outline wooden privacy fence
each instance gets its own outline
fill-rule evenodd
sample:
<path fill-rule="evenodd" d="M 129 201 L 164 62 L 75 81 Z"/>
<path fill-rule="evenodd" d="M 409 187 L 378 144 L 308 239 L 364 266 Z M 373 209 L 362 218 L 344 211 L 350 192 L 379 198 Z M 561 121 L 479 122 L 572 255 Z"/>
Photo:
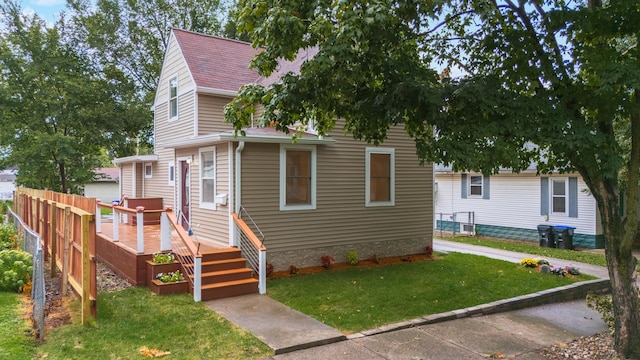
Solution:
<path fill-rule="evenodd" d="M 58 193 L 51 191 L 17 188 L 15 193 L 14 204 L 15 211 L 31 229 L 40 234 L 45 257 L 50 260 L 52 277 L 59 269 L 62 273 L 61 282 L 61 293 L 66 294 L 68 285 L 80 300 L 82 309 L 82 322 L 85 326 L 91 317 L 96 318 L 96 300 L 95 227 L 95 219 L 96 199 L 81 196 Z"/>

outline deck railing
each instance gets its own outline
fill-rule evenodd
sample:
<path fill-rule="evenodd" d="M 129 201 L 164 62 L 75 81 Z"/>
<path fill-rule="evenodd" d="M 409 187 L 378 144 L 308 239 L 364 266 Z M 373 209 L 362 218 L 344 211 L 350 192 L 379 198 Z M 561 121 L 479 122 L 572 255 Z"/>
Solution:
<path fill-rule="evenodd" d="M 202 256 L 199 251 L 199 244 L 194 243 L 192 238 L 182 225 L 178 223 L 178 219 L 170 209 L 166 209 L 161 220 L 161 232 L 168 228 L 171 234 L 171 244 L 172 250 L 178 260 L 181 264 L 187 278 L 189 278 L 193 287 L 193 293 L 194 301 L 198 302 L 201 301 L 202 275 Z"/>
<path fill-rule="evenodd" d="M 162 227 L 163 219 L 166 215 L 165 210 L 159 209 L 148 210 L 141 206 L 139 206 L 134 209 L 129 208 L 120 205 L 116 202 L 112 203 L 104 203 L 98 200 L 96 204 L 96 232 L 101 233 L 104 225 L 101 213 L 101 209 L 111 209 L 113 216 L 112 224 L 113 232 L 111 237 L 114 242 L 120 240 L 120 224 L 127 224 L 131 222 L 135 222 L 136 230 L 136 251 L 141 254 L 145 252 L 145 234 L 144 230 L 145 220 L 145 216 L 161 213 L 160 222 L 161 227 L 160 238 L 160 251 L 167 251 L 171 250 L 171 230 L 167 223 Z M 133 217 L 136 221 L 130 221 Z"/>
<path fill-rule="evenodd" d="M 258 230 L 262 236 L 261 240 L 259 239 L 243 219 L 236 213 L 232 213 L 235 229 L 236 243 L 250 267 L 251 267 L 258 276 L 259 284 L 259 294 L 266 294 L 266 273 L 267 269 L 266 256 L 266 247 L 263 246 L 264 238 L 261 231 Z M 241 207 L 241 213 L 243 212 L 248 215 L 245 210 Z M 251 221 L 256 229 L 257 227 L 252 219 Z"/>

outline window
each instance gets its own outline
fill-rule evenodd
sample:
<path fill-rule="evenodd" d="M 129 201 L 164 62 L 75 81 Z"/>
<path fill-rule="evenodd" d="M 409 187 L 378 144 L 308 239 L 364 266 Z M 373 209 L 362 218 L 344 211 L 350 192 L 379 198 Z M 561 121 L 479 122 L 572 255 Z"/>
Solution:
<path fill-rule="evenodd" d="M 175 164 L 172 160 L 171 162 L 168 162 L 168 185 L 173 186 L 175 185 Z"/>
<path fill-rule="evenodd" d="M 178 116 L 178 83 L 177 76 L 169 80 L 169 118 L 172 119 Z"/>
<path fill-rule="evenodd" d="M 200 194 L 200 207 L 204 208 L 215 209 L 216 182 L 215 179 L 215 155 L 216 157 L 215 147 L 209 147 L 207 148 L 200 149 L 200 179 L 201 183 Z"/>
<path fill-rule="evenodd" d="M 152 164 L 150 164 L 146 163 L 148 164 L 144 164 L 144 177 L 147 178 L 152 178 Z"/>
<path fill-rule="evenodd" d="M 393 206 L 395 202 L 395 153 L 394 149 L 382 148 L 366 148 L 366 193 L 365 206 Z"/>
<path fill-rule="evenodd" d="M 294 210 L 315 209 L 316 203 L 316 150 L 315 146 L 307 146 L 281 145 L 280 154 L 280 210 Z"/>
<path fill-rule="evenodd" d="M 566 213 L 566 202 L 567 198 L 566 193 L 567 195 L 566 183 L 565 179 L 552 179 L 552 213 Z"/>
<path fill-rule="evenodd" d="M 469 191 L 469 195 L 472 196 L 482 196 L 483 194 L 483 178 L 480 174 L 480 176 L 470 176 Z"/>

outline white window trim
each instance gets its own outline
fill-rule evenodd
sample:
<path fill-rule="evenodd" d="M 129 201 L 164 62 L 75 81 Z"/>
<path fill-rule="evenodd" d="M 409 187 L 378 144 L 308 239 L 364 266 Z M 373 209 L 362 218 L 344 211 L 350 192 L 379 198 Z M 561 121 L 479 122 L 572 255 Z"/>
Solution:
<path fill-rule="evenodd" d="M 217 207 L 215 201 L 215 197 L 217 194 L 217 158 L 216 147 L 212 145 L 212 147 L 199 148 L 199 207 L 204 209 L 217 210 Z M 203 196 L 204 165 L 203 160 L 203 153 L 212 151 L 213 155 L 213 192 L 214 198 L 212 202 L 208 202 L 204 201 Z"/>
<path fill-rule="evenodd" d="M 568 178 L 558 178 L 550 177 L 549 182 L 550 190 L 549 188 L 550 204 L 550 214 L 555 216 L 559 216 L 568 217 L 569 213 L 569 192 L 568 185 L 569 187 L 569 182 Z M 555 212 L 554 209 L 554 201 L 553 203 L 554 198 L 553 189 L 554 181 L 564 181 L 565 193 L 564 197 L 565 199 L 565 212 Z"/>
<path fill-rule="evenodd" d="M 174 121 L 178 119 L 179 115 L 179 105 L 178 103 L 180 87 L 179 88 L 178 75 L 176 74 L 172 75 L 174 76 L 169 77 L 168 86 L 168 117 L 169 121 Z M 176 115 L 172 117 L 171 110 L 171 102 L 173 98 L 171 96 L 171 83 L 174 79 L 176 83 L 176 94 L 175 98 L 176 102 Z"/>
<path fill-rule="evenodd" d="M 367 147 L 365 150 L 365 205 L 367 207 L 395 206 L 395 149 L 391 148 L 387 148 Z M 371 185 L 370 180 L 370 166 L 371 154 L 390 154 L 390 201 L 371 201 L 370 196 Z"/>
<path fill-rule="evenodd" d="M 304 145 L 282 144 L 280 146 L 280 205 L 279 207 L 280 211 L 301 210 L 312 210 L 316 209 L 316 185 L 317 181 L 316 170 L 316 161 L 317 157 L 316 152 L 317 150 L 315 145 Z M 302 205 L 286 205 L 286 150 L 305 150 L 311 152 L 311 203 Z"/>
<path fill-rule="evenodd" d="M 484 175 L 470 174 L 468 175 L 467 196 L 469 198 L 483 198 L 484 192 Z M 473 194 L 471 193 L 472 183 L 472 177 L 480 177 L 481 181 L 480 182 L 480 186 L 481 192 L 478 196 L 478 194 Z"/>
<path fill-rule="evenodd" d="M 147 179 L 151 179 L 153 176 L 153 168 L 152 163 L 144 163 L 143 169 L 144 173 L 144 178 Z M 147 168 L 151 169 L 150 170 L 149 174 L 147 174 Z"/>
<path fill-rule="evenodd" d="M 168 185 L 171 186 L 175 186 L 176 169 L 175 168 L 175 161 L 170 161 L 167 163 L 168 175 Z M 173 167 L 173 171 L 172 169 Z"/>

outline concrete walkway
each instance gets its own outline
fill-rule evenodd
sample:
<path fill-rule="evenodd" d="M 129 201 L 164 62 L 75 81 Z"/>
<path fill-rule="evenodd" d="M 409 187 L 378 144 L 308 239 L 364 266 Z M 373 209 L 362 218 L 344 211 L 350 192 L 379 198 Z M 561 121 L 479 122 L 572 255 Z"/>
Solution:
<path fill-rule="evenodd" d="M 565 287 L 459 310 L 424 317 L 365 331 L 347 336 L 335 329 L 263 295 L 249 295 L 204 302 L 207 306 L 232 322 L 250 332 L 267 344 L 275 353 L 274 359 L 483 359 L 503 356 L 508 359 L 543 359 L 535 353 L 540 348 L 571 341 L 580 337 L 606 331 L 606 327 L 597 312 L 588 308 L 583 300 L 577 300 L 534 306 L 538 304 L 552 302 L 569 295 L 583 299 L 582 291 L 592 286 L 599 288 L 607 281 L 596 280 L 585 284 Z M 480 255 L 517 263 L 525 257 L 537 256 L 434 239 L 434 251 L 458 252 Z M 608 279 L 608 272 L 602 267 L 545 257 L 554 266 L 575 266 L 585 273 Z"/>

